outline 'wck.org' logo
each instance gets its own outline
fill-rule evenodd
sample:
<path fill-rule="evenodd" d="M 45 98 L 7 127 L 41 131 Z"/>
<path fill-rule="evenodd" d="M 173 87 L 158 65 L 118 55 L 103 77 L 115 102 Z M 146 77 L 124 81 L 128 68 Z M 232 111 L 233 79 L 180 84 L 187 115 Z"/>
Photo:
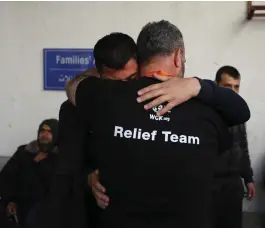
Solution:
<path fill-rule="evenodd" d="M 170 117 L 158 116 L 156 113 L 161 110 L 162 110 L 164 106 L 162 105 L 158 105 L 160 106 L 156 106 L 152 108 L 152 111 L 156 114 L 148 114 L 150 115 L 150 119 L 152 120 L 161 121 L 168 121 L 168 122 L 170 121 Z M 169 114 L 171 111 L 168 111 Z"/>

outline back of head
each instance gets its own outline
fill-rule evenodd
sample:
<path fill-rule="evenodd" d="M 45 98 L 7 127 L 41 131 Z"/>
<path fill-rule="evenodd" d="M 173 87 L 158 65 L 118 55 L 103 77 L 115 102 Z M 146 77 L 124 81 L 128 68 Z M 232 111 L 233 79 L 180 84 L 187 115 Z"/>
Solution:
<path fill-rule="evenodd" d="M 101 75 L 103 72 L 105 67 L 112 69 L 118 70 L 124 68 L 130 59 L 135 58 L 136 58 L 136 45 L 134 41 L 129 35 L 121 33 L 112 33 L 110 34 L 105 36 L 99 40 L 96 44 L 94 48 L 94 52 L 95 64 L 98 71 Z"/>
<path fill-rule="evenodd" d="M 166 57 L 171 56 L 174 52 L 179 51 L 181 55 L 183 63 L 185 62 L 184 43 L 182 34 L 178 28 L 174 25 L 167 21 L 161 20 L 162 21 L 148 23 L 148 24 L 144 26 L 139 35 L 137 41 L 137 52 L 138 62 L 140 65 L 147 64 L 152 58 L 157 57 Z"/>

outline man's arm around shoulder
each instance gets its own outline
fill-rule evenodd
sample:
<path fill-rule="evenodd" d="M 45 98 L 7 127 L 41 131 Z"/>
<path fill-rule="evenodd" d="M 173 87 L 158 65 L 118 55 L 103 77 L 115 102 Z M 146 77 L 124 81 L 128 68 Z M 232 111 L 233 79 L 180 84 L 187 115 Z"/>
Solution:
<path fill-rule="evenodd" d="M 231 90 L 217 86 L 213 81 L 207 80 L 202 80 L 198 78 L 181 78 L 175 77 L 161 83 L 153 84 L 149 86 L 138 91 L 138 96 L 137 101 L 141 103 L 145 101 L 152 100 L 143 107 L 147 110 L 153 108 L 153 107 L 167 102 L 166 106 L 165 106 L 156 114 L 163 115 L 174 107 L 192 98 L 196 98 L 205 104 L 210 106 L 217 111 L 220 116 L 224 119 L 229 126 L 232 126 L 244 123 L 249 120 L 250 116 L 250 111 L 244 99 Z"/>
<path fill-rule="evenodd" d="M 242 164 L 241 171 L 241 175 L 243 178 L 246 184 L 248 183 L 252 183 L 253 181 L 253 171 L 251 166 L 251 162 L 249 154 L 248 142 L 246 130 L 245 124 L 243 124 L 239 126 L 238 125 L 242 139 L 240 147 L 241 147 L 242 151 L 242 161 L 241 166 Z"/>
<path fill-rule="evenodd" d="M 196 98 L 202 102 L 213 107 L 229 126 L 233 126 L 245 123 L 250 119 L 250 111 L 248 106 L 244 99 L 232 90 L 218 86 L 213 81 L 209 80 L 203 80 L 199 79 L 201 86 L 200 92 Z"/>

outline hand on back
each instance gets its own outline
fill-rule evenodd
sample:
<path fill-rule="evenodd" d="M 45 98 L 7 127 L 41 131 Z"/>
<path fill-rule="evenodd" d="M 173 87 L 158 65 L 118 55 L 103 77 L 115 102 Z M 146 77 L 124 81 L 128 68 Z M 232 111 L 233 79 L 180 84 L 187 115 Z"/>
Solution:
<path fill-rule="evenodd" d="M 175 78 L 155 74 L 154 77 L 159 80 L 164 82 L 151 85 L 138 91 L 139 96 L 137 99 L 138 102 L 141 103 L 145 101 L 152 100 L 143 107 L 147 110 L 166 102 L 168 103 L 156 114 L 161 115 L 166 113 L 174 107 L 185 102 L 190 99 L 198 95 L 200 91 L 201 87 L 198 79 L 194 78 L 185 78 L 173 77 Z"/>

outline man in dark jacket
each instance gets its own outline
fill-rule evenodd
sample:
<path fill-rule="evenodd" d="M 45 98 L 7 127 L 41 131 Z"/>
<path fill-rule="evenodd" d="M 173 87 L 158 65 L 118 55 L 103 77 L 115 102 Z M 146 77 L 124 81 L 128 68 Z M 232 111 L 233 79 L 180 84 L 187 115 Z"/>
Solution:
<path fill-rule="evenodd" d="M 0 174 L 0 193 L 2 200 L 2 204 L 4 204 L 7 212 L 7 216 L 15 215 L 19 215 L 19 223 L 23 226 L 29 213 L 49 192 L 50 183 L 57 160 L 57 149 L 58 121 L 55 119 L 46 119 L 39 126 L 37 139 L 29 143 L 30 144 L 20 146 L 16 152 L 6 164 Z"/>
<path fill-rule="evenodd" d="M 248 199 L 251 200 L 255 195 L 255 186 L 253 180 L 253 174 L 249 154 L 247 136 L 245 124 L 243 124 L 229 128 L 233 141 L 233 145 L 231 149 L 222 154 L 218 163 L 217 170 L 215 176 L 214 201 L 213 209 L 214 217 L 214 228 L 242 228 L 242 205 L 244 194 L 244 189 L 241 178 L 243 178 L 246 188 L 248 191 Z M 241 77 L 237 69 L 231 66 L 223 66 L 217 71 L 216 78 L 216 82 L 219 86 L 229 88 L 238 93 L 240 86 L 240 81 Z"/>
<path fill-rule="evenodd" d="M 59 121 L 59 148 L 60 152 L 58 165 L 52 186 L 52 192 L 47 206 L 48 210 L 57 213 L 49 213 L 49 219 L 48 224 L 43 225 L 43 227 L 57 227 L 67 228 L 76 227 L 83 228 L 88 226 L 93 228 L 97 227 L 98 216 L 101 210 L 96 203 L 91 190 L 88 185 L 88 174 L 93 171 L 93 158 L 87 156 L 88 154 L 86 146 L 89 142 L 89 132 L 84 123 L 81 119 L 74 105 L 68 99 L 60 106 Z M 103 58 L 108 59 L 108 64 L 104 66 L 104 73 L 102 71 L 101 76 L 114 78 L 124 73 L 129 77 L 134 76 L 137 71 L 137 66 L 135 57 L 136 51 L 136 45 L 133 39 L 128 35 L 120 33 L 114 33 L 105 37 L 100 41 L 106 44 L 103 51 Z M 86 75 L 99 76 L 97 70 L 88 70 L 75 77 Z M 113 58 L 111 55 L 116 51 L 123 54 L 123 58 Z M 103 66 L 97 66 L 101 69 Z M 99 54 L 96 51 L 95 55 Z M 90 170 L 86 169 L 90 167 Z"/>

